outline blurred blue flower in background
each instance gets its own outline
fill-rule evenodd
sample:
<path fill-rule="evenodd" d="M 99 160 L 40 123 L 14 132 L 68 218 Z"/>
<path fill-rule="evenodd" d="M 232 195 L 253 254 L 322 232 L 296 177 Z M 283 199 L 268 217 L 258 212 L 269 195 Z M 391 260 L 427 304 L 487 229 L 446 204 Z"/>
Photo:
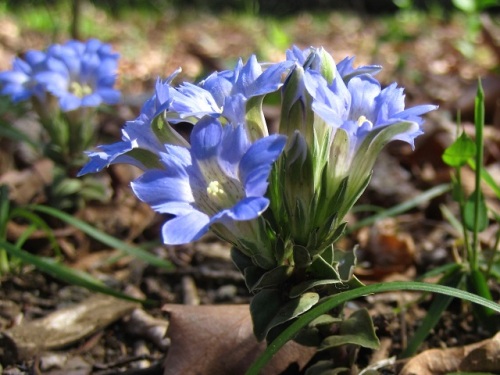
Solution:
<path fill-rule="evenodd" d="M 113 88 L 116 78 L 117 70 L 118 54 L 112 51 L 111 46 L 93 38 L 84 43 L 72 40 L 64 44 L 54 44 L 48 48 L 44 64 L 46 69 L 35 74 L 35 80 L 43 85 L 47 91 L 58 98 L 61 109 L 66 112 L 82 107 L 96 107 L 103 103 L 108 104 L 117 104 L 120 99 L 120 92 Z"/>

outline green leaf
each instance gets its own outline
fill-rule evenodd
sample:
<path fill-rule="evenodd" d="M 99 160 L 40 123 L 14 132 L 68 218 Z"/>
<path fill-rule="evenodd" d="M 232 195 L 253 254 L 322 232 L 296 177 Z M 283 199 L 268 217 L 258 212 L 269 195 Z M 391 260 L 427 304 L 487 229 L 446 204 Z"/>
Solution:
<path fill-rule="evenodd" d="M 447 295 L 436 295 L 434 298 L 424 318 L 416 331 L 401 355 L 402 358 L 406 358 L 411 356 L 416 353 L 421 344 L 424 342 L 430 332 L 436 325 L 440 319 L 443 313 L 451 302 L 454 297 Z M 464 274 L 461 268 L 457 267 L 448 271 L 448 273 L 444 276 L 440 282 L 454 288 L 458 288 L 464 278 Z"/>
<path fill-rule="evenodd" d="M 54 259 L 46 257 L 42 257 L 34 255 L 5 241 L 0 241 L 0 247 L 5 249 L 13 256 L 22 260 L 23 262 L 31 264 L 41 271 L 69 284 L 81 286 L 93 291 L 132 301 L 143 303 L 151 303 L 151 301 L 141 300 L 132 297 L 108 287 L 99 280 L 86 273 L 68 267 L 56 262 Z"/>
<path fill-rule="evenodd" d="M 460 10 L 466 13 L 473 13 L 477 11 L 477 9 L 476 0 L 452 0 L 453 5 Z"/>
<path fill-rule="evenodd" d="M 365 219 L 361 220 L 348 228 L 347 233 L 351 233 L 360 228 L 374 224 L 375 222 L 384 218 L 395 216 L 403 213 L 435 198 L 451 190 L 451 184 L 441 184 L 430 189 L 409 200 L 378 213 Z"/>
<path fill-rule="evenodd" d="M 338 264 L 337 269 L 340 276 L 341 280 L 346 281 L 350 280 L 353 275 L 354 268 L 356 265 L 357 260 L 355 255 L 356 247 L 351 250 L 344 251 L 337 249 L 334 253 L 334 261 Z"/>
<path fill-rule="evenodd" d="M 319 295 L 316 293 L 306 293 L 297 298 L 289 300 L 283 298 L 281 291 L 274 289 L 264 289 L 254 296 L 250 305 L 250 310 L 254 326 L 254 333 L 257 339 L 261 341 L 265 338 L 271 329 L 296 317 L 307 311 L 319 301 Z"/>
<path fill-rule="evenodd" d="M 314 277 L 324 279 L 336 279 L 340 281 L 340 276 L 338 272 L 334 266 L 326 261 L 321 255 L 320 255 L 315 258 L 310 267 L 310 272 Z"/>
<path fill-rule="evenodd" d="M 252 285 L 246 285 L 249 286 L 249 291 L 253 292 L 260 289 L 273 287 L 278 286 L 284 282 L 291 274 L 293 270 L 293 267 L 284 265 L 273 268 L 273 269 L 262 274 L 260 276 Z M 245 271 L 246 271 L 253 267 L 248 267 Z M 247 277 L 245 272 L 245 278 Z"/>
<path fill-rule="evenodd" d="M 63 212 L 50 207 L 39 205 L 28 206 L 34 211 L 39 211 L 57 218 L 77 228 L 96 240 L 111 247 L 122 251 L 154 266 L 170 270 L 174 269 L 173 264 L 166 260 L 160 258 L 144 250 L 139 247 L 133 246 L 105 233 L 78 219 Z"/>
<path fill-rule="evenodd" d="M 316 280 L 307 280 L 300 283 L 292 288 L 289 293 L 289 298 L 296 298 L 301 295 L 305 292 L 315 287 L 319 286 L 335 284 L 343 284 L 342 280 L 336 279 L 318 279 Z"/>
<path fill-rule="evenodd" d="M 465 203 L 464 210 L 464 223 L 466 227 L 469 231 L 476 231 L 480 232 L 484 230 L 488 227 L 487 207 L 485 202 L 484 197 L 480 190 L 472 193 L 469 197 Z M 479 197 L 475 196 L 479 193 Z M 476 213 L 478 215 L 476 220 Z M 477 219 L 477 228 L 476 225 L 476 221 Z"/>
<path fill-rule="evenodd" d="M 42 145 L 39 145 L 31 139 L 28 135 L 6 123 L 0 121 L 0 137 L 4 137 L 16 141 L 25 143 L 30 146 L 34 150 L 40 150 Z"/>
<path fill-rule="evenodd" d="M 452 167 L 460 167 L 466 164 L 472 158 L 476 155 L 477 149 L 475 143 L 467 136 L 465 132 L 462 133 L 444 152 L 442 156 L 443 161 L 448 165 Z"/>
<path fill-rule="evenodd" d="M 311 264 L 311 256 L 308 250 L 308 249 L 303 246 L 299 245 L 293 245 L 293 258 L 294 262 L 297 267 L 306 267 Z"/>
<path fill-rule="evenodd" d="M 349 318 L 341 322 L 340 325 L 339 334 L 330 336 L 323 340 L 318 349 L 320 351 L 347 344 L 352 344 L 361 346 L 366 348 L 375 349 L 379 347 L 380 343 L 375 333 L 375 329 L 371 317 L 366 309 L 360 309 L 351 314 Z"/>
<path fill-rule="evenodd" d="M 467 281 L 470 291 L 486 299 L 493 300 L 493 298 L 485 276 L 482 271 L 478 269 L 474 269 L 469 273 Z M 495 312 L 490 309 L 485 308 L 481 306 L 474 306 L 479 319 L 486 327 L 489 319 Z"/>
<path fill-rule="evenodd" d="M 494 192 L 496 196 L 500 199 L 500 187 L 495 181 L 491 175 L 486 169 L 482 168 L 481 168 L 480 172 L 481 176 L 481 178 Z M 476 170 L 475 161 L 473 160 L 469 160 L 468 163 L 471 168 L 475 171 Z"/>
<path fill-rule="evenodd" d="M 281 306 L 282 294 L 279 290 L 273 289 L 265 289 L 257 293 L 252 299 L 250 305 L 250 312 L 252 317 L 254 334 L 258 341 L 262 341 L 266 336 L 269 330 L 267 327 L 269 322 L 271 321 L 278 312 Z"/>
<path fill-rule="evenodd" d="M 418 282 L 386 282 L 374 284 L 343 292 L 326 298 L 320 303 L 302 315 L 285 329 L 273 342 L 268 345 L 266 349 L 247 371 L 245 375 L 258 375 L 262 369 L 277 352 L 303 328 L 316 318 L 326 313 L 345 302 L 364 296 L 375 293 L 391 292 L 398 291 L 408 291 L 429 292 L 442 294 L 468 301 L 488 307 L 500 313 L 500 305 L 471 293 L 454 288 L 445 286 Z"/>

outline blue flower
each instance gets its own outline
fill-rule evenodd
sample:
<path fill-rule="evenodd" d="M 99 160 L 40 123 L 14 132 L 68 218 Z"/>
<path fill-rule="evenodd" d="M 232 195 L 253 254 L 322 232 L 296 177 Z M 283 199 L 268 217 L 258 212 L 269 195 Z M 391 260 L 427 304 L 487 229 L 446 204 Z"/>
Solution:
<path fill-rule="evenodd" d="M 211 228 L 216 233 L 224 233 L 224 238 L 235 243 L 255 237 L 255 233 L 243 233 L 237 222 L 255 220 L 265 211 L 270 201 L 264 196 L 268 186 L 268 178 L 272 165 L 280 154 L 286 142 L 286 138 L 281 135 L 272 135 L 250 143 L 243 126 L 221 125 L 220 120 L 205 115 L 194 128 L 191 135 L 191 148 L 165 144 L 165 152 L 160 155 L 164 169 L 148 170 L 131 185 L 136 195 L 158 212 L 172 214 L 175 218 L 168 220 L 163 227 L 163 239 L 166 244 L 183 244 L 198 239 Z"/>
<path fill-rule="evenodd" d="M 1 72 L 0 77 L 1 94 L 10 96 L 13 102 L 18 102 L 23 101 L 35 96 L 42 102 L 44 102 L 46 93 L 43 85 L 42 85 L 34 79 L 35 74 L 44 69 L 45 69 L 43 63 L 46 57 L 46 54 L 40 51 L 30 50 L 25 54 L 23 59 L 19 58 L 15 58 L 13 62 L 12 70 Z"/>
<path fill-rule="evenodd" d="M 122 132 L 122 140 L 110 145 L 103 145 L 97 146 L 97 150 L 93 151 L 87 151 L 86 153 L 90 160 L 77 175 L 81 176 L 90 173 L 94 173 L 98 172 L 112 164 L 122 163 L 126 164 L 130 164 L 144 170 L 150 167 L 160 166 L 157 161 L 160 153 L 165 151 L 164 144 L 160 138 L 158 133 L 154 131 L 152 124 L 153 120 L 158 117 L 164 126 L 169 128 L 169 124 L 162 121 L 161 114 L 165 112 L 171 104 L 174 91 L 170 84 L 175 77 L 180 73 L 180 68 L 163 81 L 158 79 L 155 86 L 155 93 L 144 104 L 138 117 L 134 120 L 126 122 Z M 179 144 L 184 145 L 188 145 L 179 135 L 174 141 Z M 171 134 L 175 134 L 172 130 Z"/>
<path fill-rule="evenodd" d="M 282 76 L 294 63 L 287 61 L 275 64 L 268 64 L 263 70 L 263 65 L 259 63 L 253 54 L 244 65 L 240 59 L 233 71 L 228 70 L 214 73 L 198 84 L 185 83 L 179 86 L 173 96 L 173 100 L 169 111 L 178 114 L 179 119 L 186 121 L 191 118 L 195 121 L 206 115 L 214 117 L 223 117 L 232 124 L 241 124 L 245 122 L 245 105 L 249 99 L 267 94 L 277 90 L 282 84 Z"/>
<path fill-rule="evenodd" d="M 36 81 L 44 85 L 47 91 L 58 98 L 61 109 L 66 112 L 82 107 L 96 107 L 103 103 L 110 104 L 117 104 L 120 99 L 120 92 L 113 88 L 116 78 L 118 54 L 113 52 L 110 45 L 101 42 L 95 39 L 91 39 L 85 43 L 73 40 L 62 45 L 58 44 L 53 45 L 48 48 L 44 64 L 46 69 L 37 73 L 34 77 Z"/>
<path fill-rule="evenodd" d="M 246 105 L 249 100 L 277 90 L 282 84 L 282 76 L 293 63 L 289 62 L 267 65 L 264 70 L 253 55 L 244 65 L 240 59 L 234 70 L 227 70 L 214 73 L 198 84 L 184 83 L 177 87 L 171 85 L 172 80 L 179 74 L 180 68 L 164 81 L 157 80 L 154 94 L 144 105 L 138 118 L 133 121 L 128 121 L 122 131 L 122 141 L 106 146 L 98 146 L 96 151 L 86 152 L 90 159 L 78 175 L 98 172 L 109 165 L 117 163 L 128 163 L 143 169 L 157 165 L 157 155 L 164 150 L 164 143 L 173 143 L 181 146 L 186 144 L 170 125 L 182 122 L 190 122 L 195 124 L 203 117 L 207 115 L 234 126 L 247 124 L 246 114 L 247 110 Z M 165 131 L 160 131 L 152 124 L 153 120 L 157 121 Z"/>
<path fill-rule="evenodd" d="M 421 126 L 424 121 L 420 116 L 438 107 L 433 105 L 421 105 L 405 110 L 404 95 L 402 88 L 398 88 L 396 82 L 383 89 L 378 81 L 369 74 L 362 74 L 354 76 L 346 83 L 341 79 L 335 79 L 330 86 L 318 72 L 310 71 L 305 73 L 305 83 L 308 91 L 313 98 L 312 108 L 324 121 L 335 129 L 340 128 L 346 131 L 349 136 L 352 148 L 351 152 L 354 152 L 369 133 L 400 122 L 409 122 L 414 123 L 405 132 L 395 134 L 386 141 L 399 140 L 407 142 L 413 147 L 415 138 L 423 133 Z"/>
<path fill-rule="evenodd" d="M 324 77 L 329 81 L 335 77 L 325 77 L 325 71 L 334 71 L 331 73 L 338 74 L 346 82 L 356 75 L 365 74 L 375 75 L 383 68 L 379 65 L 370 65 L 360 66 L 356 68 L 353 67 L 354 57 L 346 57 L 335 66 L 333 59 L 323 48 L 316 48 L 312 47 L 302 50 L 296 46 L 293 46 L 291 50 L 286 51 L 286 58 L 291 61 L 295 61 L 302 66 L 306 70 L 312 70 L 323 74 Z"/>
<path fill-rule="evenodd" d="M 320 119 L 317 124 L 323 122 L 328 129 L 330 146 L 327 160 L 328 166 L 325 190 L 327 195 L 332 198 L 344 179 L 348 178 L 346 196 L 339 211 L 339 217 L 343 217 L 356 201 L 369 180 L 376 158 L 386 144 L 395 140 L 407 142 L 413 147 L 415 138 L 423 133 L 422 126 L 424 121 L 422 115 L 437 108 L 433 105 L 420 105 L 406 110 L 403 90 L 394 83 L 383 89 L 378 81 L 369 74 L 363 73 L 352 76 L 347 82 L 337 76 L 330 85 L 318 71 L 309 70 L 304 73 L 305 88 L 313 98 L 311 108 Z"/>

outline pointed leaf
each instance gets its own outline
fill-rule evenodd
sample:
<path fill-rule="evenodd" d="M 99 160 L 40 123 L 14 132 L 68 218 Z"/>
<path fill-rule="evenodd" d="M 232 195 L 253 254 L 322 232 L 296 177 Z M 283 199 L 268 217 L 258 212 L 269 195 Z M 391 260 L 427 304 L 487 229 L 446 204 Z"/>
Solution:
<path fill-rule="evenodd" d="M 278 312 L 274 317 L 269 323 L 267 327 L 267 333 L 273 328 L 281 324 L 291 320 L 296 317 L 309 310 L 319 301 L 319 295 L 316 293 L 305 293 L 297 298 L 293 299 L 289 301 L 280 308 Z"/>
<path fill-rule="evenodd" d="M 444 152 L 442 156 L 443 161 L 448 165 L 452 167 L 460 167 L 467 164 L 468 160 L 472 158 L 476 155 L 476 146 L 474 142 L 467 136 L 465 132 L 462 133 Z"/>
<path fill-rule="evenodd" d="M 354 268 L 357 260 L 355 255 L 356 247 L 349 251 L 336 250 L 334 253 L 335 258 L 335 262 L 338 264 L 337 269 L 339 273 L 340 277 L 342 281 L 347 281 L 351 279 L 353 275 Z"/>
<path fill-rule="evenodd" d="M 349 318 L 340 323 L 340 330 L 339 334 L 330 336 L 323 340 L 318 349 L 320 351 L 347 344 L 352 344 L 372 349 L 376 349 L 379 347 L 380 343 L 375 333 L 374 325 L 370 316 L 366 309 L 360 309 L 351 314 Z"/>
<path fill-rule="evenodd" d="M 315 293 L 306 293 L 297 298 L 289 300 L 283 298 L 281 291 L 273 289 L 264 289 L 254 296 L 250 305 L 251 314 L 254 324 L 254 333 L 259 341 L 263 340 L 267 335 L 271 329 L 294 318 L 307 311 L 319 301 L 319 295 Z"/>
<path fill-rule="evenodd" d="M 293 270 L 293 267 L 282 265 L 262 274 L 254 283 L 249 286 L 249 291 L 253 292 L 260 289 L 273 287 L 277 287 L 285 281 L 291 274 Z M 247 278 L 247 275 L 245 271 L 245 278 Z M 250 266 L 247 270 L 252 268 Z"/>
<path fill-rule="evenodd" d="M 321 256 L 317 256 L 313 262 L 310 267 L 310 272 L 315 278 L 328 279 L 335 279 L 340 281 L 340 277 L 336 269 Z"/>

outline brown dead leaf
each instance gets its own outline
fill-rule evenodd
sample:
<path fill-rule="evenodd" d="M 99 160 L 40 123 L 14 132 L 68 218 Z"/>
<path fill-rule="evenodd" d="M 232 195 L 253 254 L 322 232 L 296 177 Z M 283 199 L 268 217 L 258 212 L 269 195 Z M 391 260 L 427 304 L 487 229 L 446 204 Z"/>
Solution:
<path fill-rule="evenodd" d="M 411 235 L 398 229 L 398 225 L 395 220 L 390 218 L 378 221 L 372 228 L 363 228 L 358 235 L 358 239 L 361 247 L 364 252 L 367 259 L 370 263 L 370 275 L 364 275 L 379 279 L 393 273 L 404 273 L 415 261 L 415 245 Z"/>
<path fill-rule="evenodd" d="M 461 347 L 445 349 L 433 349 L 427 350 L 419 354 L 408 361 L 401 371 L 399 375 L 438 375 L 450 372 L 462 371 L 477 372 L 497 372 L 500 368 L 500 331 L 493 338 Z"/>
<path fill-rule="evenodd" d="M 54 312 L 42 318 L 21 324 L 3 332 L 0 336 L 0 361 L 7 363 L 18 360 L 25 360 L 45 351 L 66 346 L 79 340 L 101 329 L 128 314 L 134 309 L 138 307 L 137 303 L 123 300 L 113 297 L 99 294 L 90 297 L 82 302 Z"/>
<path fill-rule="evenodd" d="M 190 375 L 200 374 L 207 375 L 230 375 L 243 373 L 265 348 L 265 343 L 258 343 L 252 332 L 252 323 L 248 305 L 217 305 L 207 306 L 167 305 L 162 309 L 170 314 L 170 325 L 168 333 L 171 340 L 171 345 L 164 366 L 164 375 L 175 375 L 179 374 Z M 262 374 L 267 375 L 279 374 L 296 362 L 300 369 L 307 363 L 315 352 L 315 348 L 309 348 L 301 346 L 293 342 L 288 342 L 265 368 Z"/>
<path fill-rule="evenodd" d="M 45 201 L 44 188 L 52 183 L 53 175 L 53 162 L 48 159 L 41 159 L 35 163 L 32 167 L 21 171 L 15 170 L 8 171 L 0 176 L 0 185 L 6 184 L 9 188 L 9 198 L 16 203 L 20 205 L 24 205 L 30 203 L 37 203 Z"/>

